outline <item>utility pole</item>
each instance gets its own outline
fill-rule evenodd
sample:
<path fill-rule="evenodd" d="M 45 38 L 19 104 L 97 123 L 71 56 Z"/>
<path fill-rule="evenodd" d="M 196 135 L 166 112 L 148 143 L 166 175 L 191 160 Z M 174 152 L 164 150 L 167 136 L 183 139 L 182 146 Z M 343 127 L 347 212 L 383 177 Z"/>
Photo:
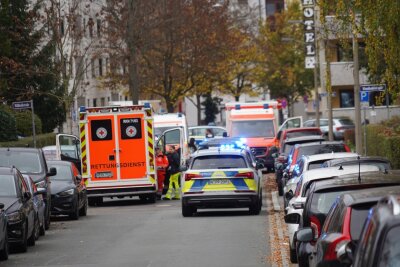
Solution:
<path fill-rule="evenodd" d="M 361 155 L 362 153 L 362 143 L 361 120 L 361 116 L 360 93 L 359 70 L 359 53 L 358 55 L 359 48 L 356 31 L 354 31 L 352 40 L 353 46 L 353 65 L 354 87 L 354 95 L 355 117 L 355 133 L 356 153 L 357 153 Z"/>

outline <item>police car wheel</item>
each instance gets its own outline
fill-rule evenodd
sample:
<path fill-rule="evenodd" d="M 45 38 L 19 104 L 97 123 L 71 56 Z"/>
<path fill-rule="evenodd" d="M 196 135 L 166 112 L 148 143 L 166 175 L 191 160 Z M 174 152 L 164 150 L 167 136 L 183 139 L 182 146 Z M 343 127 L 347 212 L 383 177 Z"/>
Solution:
<path fill-rule="evenodd" d="M 249 208 L 249 213 L 252 215 L 259 215 L 260 213 L 260 204 L 258 200 L 256 203 L 252 204 Z"/>
<path fill-rule="evenodd" d="M 186 205 L 182 204 L 182 213 L 183 217 L 190 217 L 192 216 L 194 211 L 193 208 Z"/>

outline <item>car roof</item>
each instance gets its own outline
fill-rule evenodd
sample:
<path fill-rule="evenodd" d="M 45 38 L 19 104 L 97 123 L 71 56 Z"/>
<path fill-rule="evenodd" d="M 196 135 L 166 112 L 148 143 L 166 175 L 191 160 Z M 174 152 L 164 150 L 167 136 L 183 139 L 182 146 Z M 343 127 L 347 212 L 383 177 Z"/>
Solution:
<path fill-rule="evenodd" d="M 226 130 L 226 128 L 221 126 L 191 126 L 187 128 L 190 129 L 203 129 L 201 128 L 210 129 L 221 129 Z"/>
<path fill-rule="evenodd" d="M 365 166 L 354 166 L 332 167 L 315 169 L 306 171 L 302 174 L 303 178 L 303 183 L 307 181 L 326 178 L 355 173 L 358 173 L 360 167 L 360 171 L 362 172 L 375 171 L 379 171 L 378 167 L 374 166 L 367 166 L 363 165 Z"/>
<path fill-rule="evenodd" d="M 36 153 L 40 150 L 39 148 L 25 147 L 0 147 L 0 151 L 8 151 L 13 152 L 11 151 L 22 152 L 32 152 Z"/>
<path fill-rule="evenodd" d="M 284 143 L 294 143 L 304 141 L 309 141 L 314 143 L 318 141 L 324 141 L 325 139 L 325 138 L 319 135 L 307 135 L 309 136 L 294 137 L 285 139 Z"/>
<path fill-rule="evenodd" d="M 241 155 L 241 157 L 244 153 L 244 149 L 234 148 L 225 149 L 221 149 L 217 147 L 212 147 L 208 149 L 206 149 L 198 150 L 191 155 L 192 157 L 193 158 L 205 156 L 216 155 Z"/>
<path fill-rule="evenodd" d="M 14 168 L 10 166 L 11 167 L 0 167 L 0 174 L 12 174 L 13 172 L 13 170 Z"/>
<path fill-rule="evenodd" d="M 396 186 L 386 187 L 370 188 L 359 190 L 346 192 L 339 197 L 343 201 L 346 206 L 354 206 L 372 202 L 378 202 L 381 198 L 386 196 L 389 194 L 400 194 L 400 185 Z"/>
<path fill-rule="evenodd" d="M 206 139 L 198 145 L 201 147 L 207 147 L 224 145 L 240 143 L 243 143 L 243 141 L 241 138 L 235 137 L 226 137 L 222 138 L 216 138 Z"/>
<path fill-rule="evenodd" d="M 333 159 L 328 161 L 328 165 L 331 166 L 338 164 L 347 162 L 351 162 L 353 161 L 357 163 L 358 161 L 358 160 L 357 156 L 353 157 L 341 158 Z M 367 156 L 369 157 L 360 157 L 360 161 L 365 163 L 366 162 L 382 162 L 391 164 L 390 160 L 384 157 L 373 157 Z"/>
<path fill-rule="evenodd" d="M 297 147 L 295 148 L 302 147 L 318 145 L 329 145 L 344 144 L 342 141 L 322 141 L 318 142 L 314 142 L 298 144 L 294 145 Z"/>
<path fill-rule="evenodd" d="M 68 161 L 60 160 L 47 160 L 47 162 L 46 160 L 47 164 L 58 165 L 66 165 L 70 166 L 72 163 Z"/>
<path fill-rule="evenodd" d="M 322 160 L 324 160 L 339 159 L 351 157 L 352 158 L 356 157 L 359 155 L 357 153 L 345 152 L 330 152 L 332 153 L 327 153 L 311 155 L 303 155 L 307 162 L 312 162 Z"/>
<path fill-rule="evenodd" d="M 284 132 L 287 133 L 294 132 L 311 131 L 320 131 L 320 128 L 316 127 L 302 127 L 298 128 L 293 128 L 285 129 Z"/>

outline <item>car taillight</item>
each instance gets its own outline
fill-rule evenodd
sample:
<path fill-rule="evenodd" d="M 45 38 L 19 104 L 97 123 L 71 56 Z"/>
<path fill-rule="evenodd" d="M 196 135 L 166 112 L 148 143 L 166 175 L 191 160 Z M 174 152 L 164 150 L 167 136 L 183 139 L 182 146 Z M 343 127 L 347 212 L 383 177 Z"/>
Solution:
<path fill-rule="evenodd" d="M 190 173 L 186 173 L 185 176 L 185 181 L 190 181 L 192 179 L 198 178 L 202 178 L 202 175 L 198 174 Z"/>
<path fill-rule="evenodd" d="M 312 229 L 314 234 L 314 238 L 315 240 L 318 239 L 319 236 L 321 232 L 320 233 L 321 229 L 321 224 L 319 220 L 316 216 L 311 216 L 310 219 L 310 223 L 311 221 L 310 225 Z"/>
<path fill-rule="evenodd" d="M 337 247 L 339 247 L 340 243 L 344 242 L 343 241 L 349 240 L 351 239 L 344 235 L 342 236 L 341 236 L 336 239 L 329 244 L 324 255 L 324 260 L 330 261 L 337 260 Z"/>
<path fill-rule="evenodd" d="M 336 127 L 336 131 L 340 131 L 345 129 L 345 127 Z"/>
<path fill-rule="evenodd" d="M 244 173 L 239 173 L 234 176 L 237 177 L 241 177 L 249 179 L 254 179 L 254 173 L 252 172 L 242 172 Z"/>

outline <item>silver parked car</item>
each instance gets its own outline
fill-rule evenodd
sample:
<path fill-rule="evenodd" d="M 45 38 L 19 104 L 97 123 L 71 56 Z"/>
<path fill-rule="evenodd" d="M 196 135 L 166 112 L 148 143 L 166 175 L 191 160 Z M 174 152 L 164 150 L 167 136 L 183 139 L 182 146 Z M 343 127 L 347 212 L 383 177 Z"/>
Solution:
<path fill-rule="evenodd" d="M 354 123 L 350 118 L 346 117 L 336 117 L 338 118 L 333 118 L 333 135 L 335 140 L 343 140 L 345 131 L 350 129 L 354 129 L 355 127 Z M 329 124 L 328 119 L 322 119 L 321 117 L 320 122 L 320 128 L 324 135 L 328 137 L 329 128 Z M 304 122 L 304 127 L 316 127 L 316 119 L 312 119 Z"/>

